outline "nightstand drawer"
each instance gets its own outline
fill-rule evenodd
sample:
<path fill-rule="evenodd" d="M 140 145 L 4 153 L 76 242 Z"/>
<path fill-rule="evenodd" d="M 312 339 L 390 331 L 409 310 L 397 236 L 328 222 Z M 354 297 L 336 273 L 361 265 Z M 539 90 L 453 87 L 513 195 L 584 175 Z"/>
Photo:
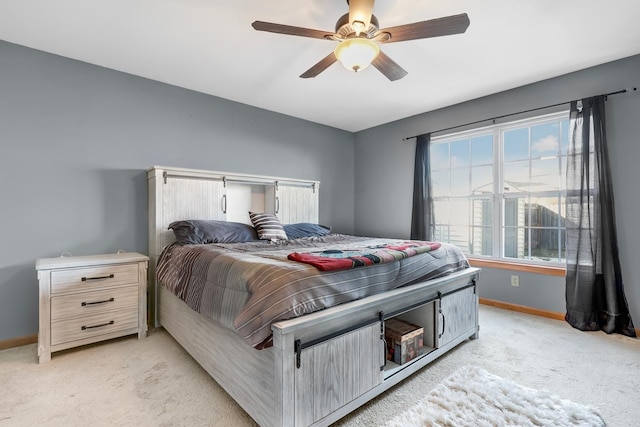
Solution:
<path fill-rule="evenodd" d="M 111 265 L 53 271 L 51 273 L 51 293 L 54 294 L 66 292 L 96 289 L 102 289 L 106 287 L 125 285 L 138 283 L 138 264 L 126 264 L 124 265 Z"/>
<path fill-rule="evenodd" d="M 51 323 L 51 345 L 54 346 L 60 344 L 97 336 L 117 331 L 138 328 L 138 311 L 136 307 L 132 309 L 127 309 L 84 317 L 64 320 Z"/>
<path fill-rule="evenodd" d="M 51 298 L 51 320 L 54 321 L 66 318 L 84 316 L 113 311 L 138 306 L 138 286 L 132 286 L 72 294 L 55 296 Z"/>

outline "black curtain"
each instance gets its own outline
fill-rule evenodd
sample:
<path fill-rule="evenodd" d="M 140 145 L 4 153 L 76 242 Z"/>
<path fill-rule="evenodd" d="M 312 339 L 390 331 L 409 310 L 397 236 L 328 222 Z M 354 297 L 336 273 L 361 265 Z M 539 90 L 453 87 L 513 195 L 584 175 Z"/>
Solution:
<path fill-rule="evenodd" d="M 433 200 L 431 186 L 430 159 L 430 134 L 428 133 L 416 137 L 416 145 L 414 175 L 413 200 L 411 231 L 411 239 L 431 241 L 434 237 L 435 229 L 435 223 L 433 205 Z"/>
<path fill-rule="evenodd" d="M 602 330 L 608 333 L 618 333 L 630 336 L 636 336 L 624 291 L 619 256 L 615 220 L 613 192 L 607 146 L 605 120 L 605 96 L 598 96 L 572 102 L 570 112 L 570 137 L 567 163 L 566 248 L 567 269 L 566 274 L 566 321 L 579 330 Z"/>

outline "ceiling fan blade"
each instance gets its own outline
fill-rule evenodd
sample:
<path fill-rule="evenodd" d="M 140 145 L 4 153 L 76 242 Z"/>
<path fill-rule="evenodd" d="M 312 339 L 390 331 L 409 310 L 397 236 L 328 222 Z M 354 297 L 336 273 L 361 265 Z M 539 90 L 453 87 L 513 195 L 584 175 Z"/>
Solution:
<path fill-rule="evenodd" d="M 324 58 L 302 74 L 300 77 L 303 78 L 311 78 L 315 77 L 325 70 L 330 66 L 337 61 L 334 52 L 332 52 Z"/>
<path fill-rule="evenodd" d="M 394 61 L 385 54 L 384 52 L 380 51 L 378 55 L 371 64 L 389 79 L 389 80 L 394 81 L 402 78 L 408 74 L 406 70 L 405 70 Z"/>
<path fill-rule="evenodd" d="M 299 27 L 259 21 L 254 21 L 251 26 L 256 30 L 276 33 L 306 37 L 331 40 L 333 33 L 324 31 Z"/>
<path fill-rule="evenodd" d="M 429 38 L 464 33 L 469 26 L 470 22 L 467 13 L 456 15 L 424 21 L 382 29 L 376 34 L 385 33 L 391 34 L 388 40 L 380 39 L 379 41 L 383 43 L 388 43 L 411 40 Z"/>

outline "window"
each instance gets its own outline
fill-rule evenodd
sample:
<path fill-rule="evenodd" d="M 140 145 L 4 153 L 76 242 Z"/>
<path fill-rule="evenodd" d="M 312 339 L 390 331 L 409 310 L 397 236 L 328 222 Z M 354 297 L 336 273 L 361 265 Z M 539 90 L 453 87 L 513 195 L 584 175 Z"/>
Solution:
<path fill-rule="evenodd" d="M 454 243 L 471 256 L 536 263 L 563 263 L 565 250 L 564 233 L 564 215 L 566 192 L 566 159 L 569 135 L 568 112 L 514 122 L 433 138 L 430 149 L 433 193 L 436 227 L 435 240 Z"/>

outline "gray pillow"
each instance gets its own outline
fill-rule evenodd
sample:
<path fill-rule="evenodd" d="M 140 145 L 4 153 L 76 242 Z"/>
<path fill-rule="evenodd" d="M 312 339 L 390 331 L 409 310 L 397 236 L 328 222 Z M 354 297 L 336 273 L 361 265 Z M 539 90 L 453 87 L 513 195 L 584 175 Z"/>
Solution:
<path fill-rule="evenodd" d="M 175 236 L 178 243 L 184 244 L 233 243 L 239 243 L 259 239 L 256 230 L 250 225 L 241 223 L 215 220 L 182 220 L 171 223 L 168 228 L 173 230 Z"/>

